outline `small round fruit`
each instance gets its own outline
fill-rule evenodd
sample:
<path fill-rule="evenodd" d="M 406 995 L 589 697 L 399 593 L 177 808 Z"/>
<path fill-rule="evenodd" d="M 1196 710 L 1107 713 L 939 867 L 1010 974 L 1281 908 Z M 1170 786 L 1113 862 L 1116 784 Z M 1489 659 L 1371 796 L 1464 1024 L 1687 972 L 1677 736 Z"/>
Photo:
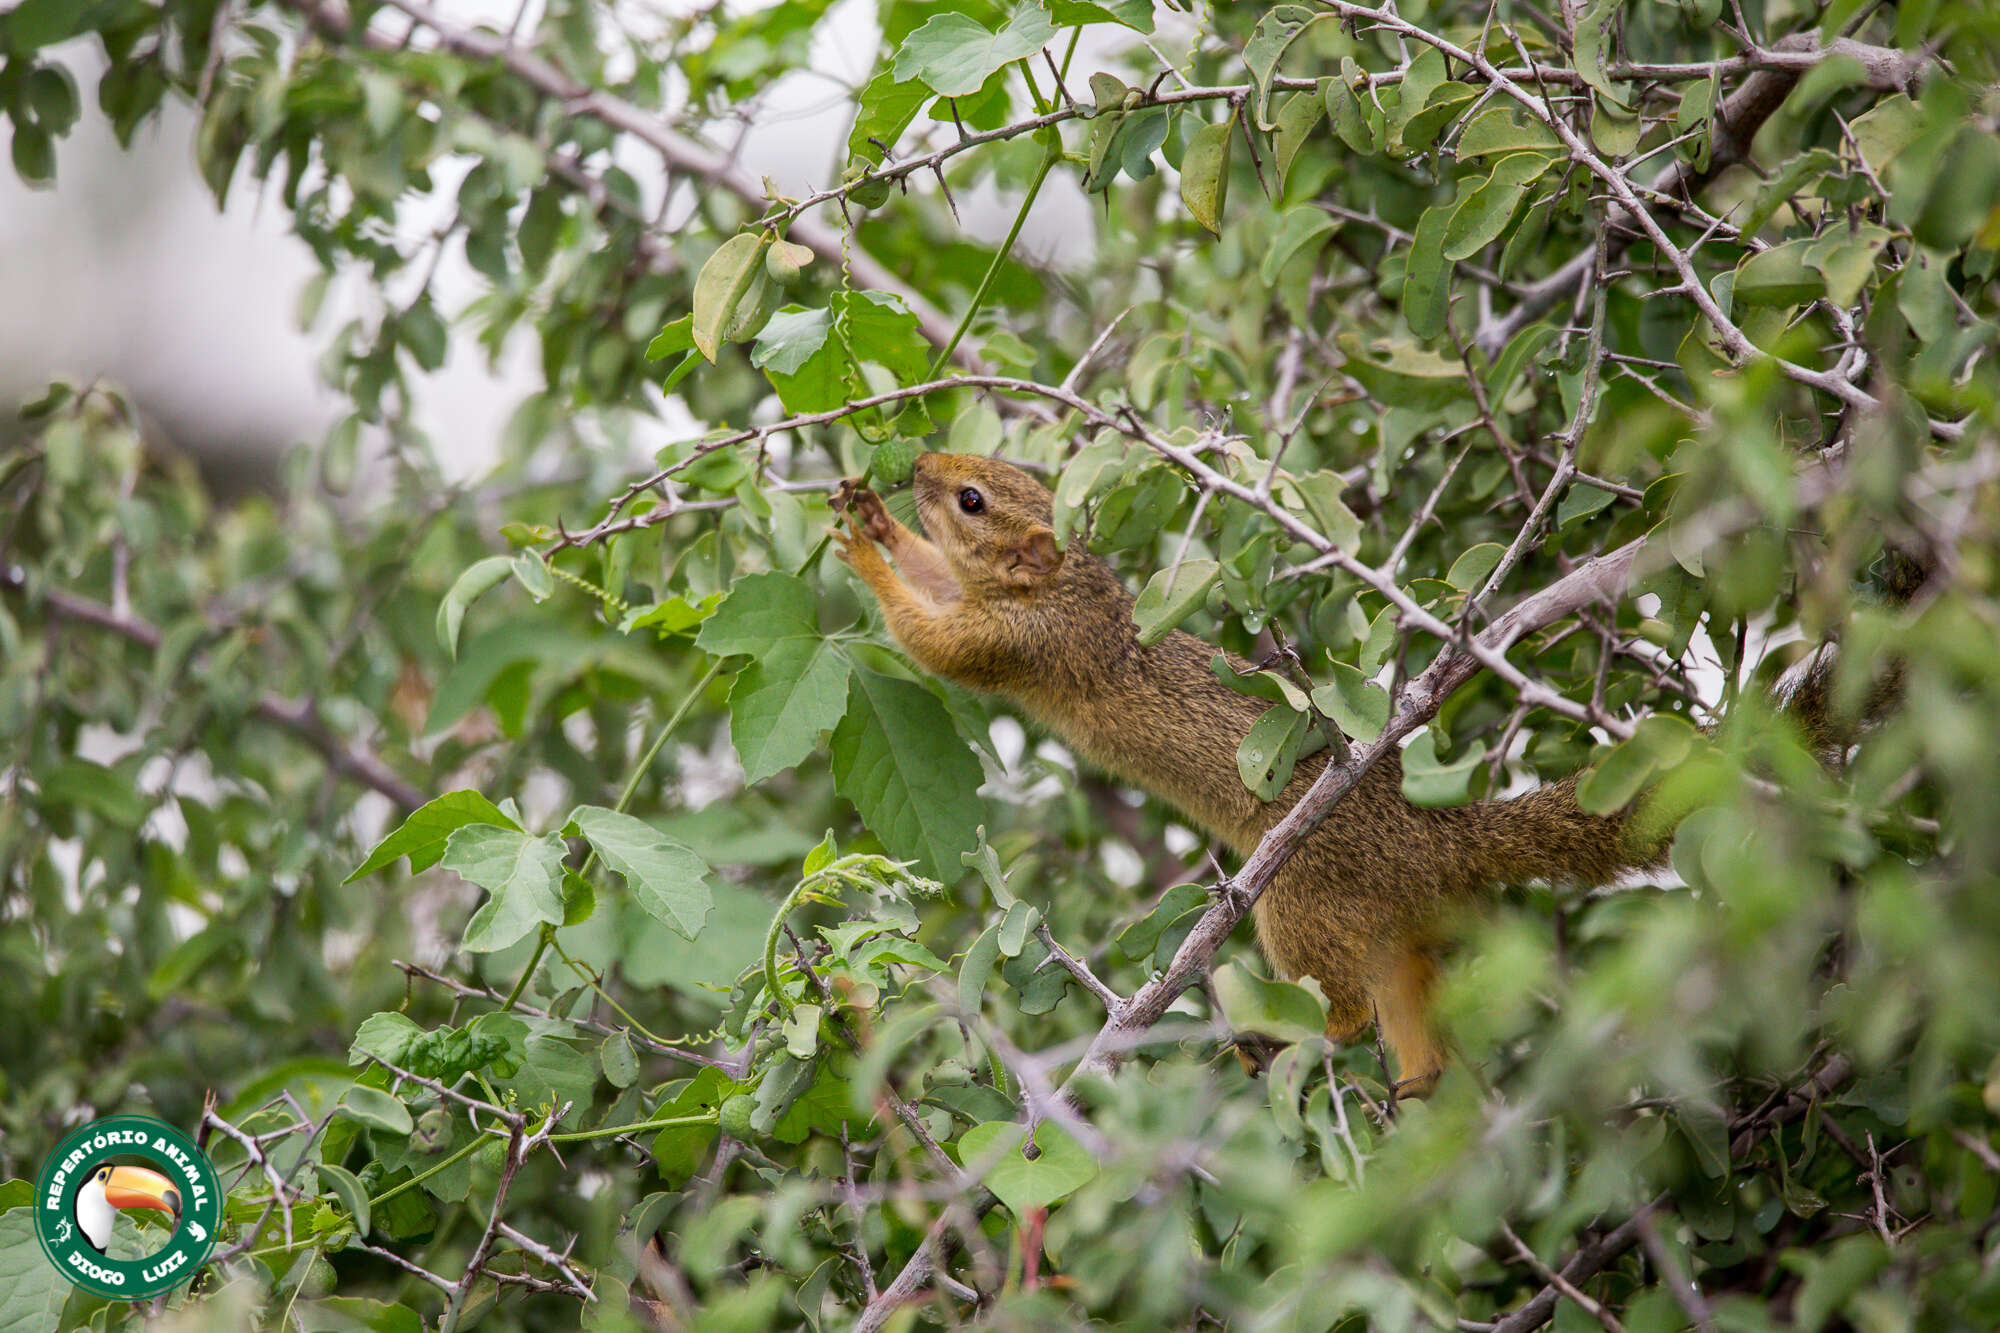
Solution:
<path fill-rule="evenodd" d="M 718 1109 L 718 1128 L 726 1135 L 737 1140 L 747 1140 L 753 1136 L 751 1121 L 755 1110 L 755 1097 L 749 1094 L 737 1094 L 724 1101 Z"/>

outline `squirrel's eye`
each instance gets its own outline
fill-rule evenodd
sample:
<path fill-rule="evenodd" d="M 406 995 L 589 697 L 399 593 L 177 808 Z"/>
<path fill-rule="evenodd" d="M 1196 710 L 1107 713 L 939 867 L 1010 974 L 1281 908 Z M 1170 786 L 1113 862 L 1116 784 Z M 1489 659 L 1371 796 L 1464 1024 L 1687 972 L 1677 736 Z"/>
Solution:
<path fill-rule="evenodd" d="M 958 494 L 958 502 L 963 512 L 976 515 L 985 512 L 985 503 L 981 494 L 976 488 L 967 487 L 960 490 Z"/>

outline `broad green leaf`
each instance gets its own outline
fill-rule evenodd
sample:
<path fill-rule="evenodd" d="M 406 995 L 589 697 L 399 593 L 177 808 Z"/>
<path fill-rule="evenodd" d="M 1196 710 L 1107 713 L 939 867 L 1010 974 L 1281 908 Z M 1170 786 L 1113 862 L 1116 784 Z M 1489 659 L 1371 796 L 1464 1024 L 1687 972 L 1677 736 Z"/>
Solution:
<path fill-rule="evenodd" d="M 144 824 L 154 804 L 140 792 L 131 779 L 117 769 L 82 758 L 71 757 L 56 761 L 37 775 L 41 801 L 51 807 L 71 807 L 87 810 L 113 824 L 135 830 Z"/>
<path fill-rule="evenodd" d="M 1027 1133 L 1019 1123 L 999 1121 L 977 1125 L 963 1133 L 958 1144 L 960 1161 L 970 1170 L 983 1170 L 982 1182 L 1021 1220 L 1034 1210 L 1052 1207 L 1097 1176 L 1099 1168 L 1079 1144 L 1054 1121 L 1045 1120 L 1037 1125 L 1033 1142 L 1039 1154 L 1031 1161 L 1020 1152 Z"/>
<path fill-rule="evenodd" d="M 1411 331 L 1425 340 L 1436 338 L 1444 331 L 1449 315 L 1450 266 L 1444 252 L 1445 238 L 1457 205 L 1433 205 L 1421 215 L 1409 246 L 1406 276 L 1402 296 L 1402 309 Z"/>
<path fill-rule="evenodd" d="M 1489 107 L 1468 123 L 1458 140 L 1457 151 L 1461 158 L 1533 150 L 1560 153 L 1565 151 L 1560 139 L 1545 125 L 1508 106 L 1496 105 Z"/>
<path fill-rule="evenodd" d="M 1671 714 L 1654 714 L 1642 720 L 1635 728 L 1632 736 L 1619 744 L 1598 765 L 1583 776 L 1577 786 L 1577 804 L 1587 812 L 1607 816 L 1630 803 L 1652 777 L 1680 763 L 1691 750 L 1698 733 L 1685 719 Z"/>
<path fill-rule="evenodd" d="M 1465 550 L 1454 562 L 1444 580 L 1453 587 L 1466 592 L 1476 591 L 1497 566 L 1505 551 L 1499 543 L 1480 543 Z"/>
<path fill-rule="evenodd" d="M 1275 799 L 1289 781 L 1311 727 L 1310 716 L 1285 705 L 1274 705 L 1254 723 L 1238 747 L 1237 760 L 1242 781 L 1262 802 Z"/>
<path fill-rule="evenodd" d="M 1354 90 L 1361 73 L 1351 58 L 1343 59 L 1341 77 L 1322 80 L 1321 89 L 1331 123 L 1340 139 L 1355 153 L 1371 154 L 1376 150 L 1377 142 L 1369 112 L 1362 104 L 1363 95 Z"/>
<path fill-rule="evenodd" d="M 964 872 L 960 855 L 975 845 L 974 829 L 982 820 L 977 790 L 983 775 L 978 761 L 957 734 L 947 710 L 928 690 L 911 682 L 858 669 L 852 675 L 847 710 L 830 741 L 835 788 L 855 804 L 867 826 L 896 857 L 919 861 L 924 874 L 950 882 Z"/>
<path fill-rule="evenodd" d="M 1336 228 L 1335 220 L 1319 208 L 1307 204 L 1286 210 L 1259 266 L 1259 280 L 1266 286 L 1274 286 L 1286 265 L 1309 246 L 1316 250 Z"/>
<path fill-rule="evenodd" d="M 1277 165 L 1277 191 L 1282 194 L 1292 166 L 1298 154 L 1308 141 L 1325 113 L 1325 100 L 1320 91 L 1302 91 L 1290 95 L 1280 106 L 1275 119 L 1276 131 L 1273 137 L 1273 150 Z"/>
<path fill-rule="evenodd" d="M 1302 32 L 1317 20 L 1332 16 L 1327 12 L 1303 5 L 1281 4 L 1263 12 L 1243 51 L 1244 63 L 1250 74 L 1254 92 L 1253 110 L 1258 128 L 1268 132 L 1276 127 L 1268 118 L 1271 83 L 1284 53 Z"/>
<path fill-rule="evenodd" d="M 1435 753 L 1435 730 L 1427 727 L 1403 751 L 1403 792 L 1407 799 L 1419 806 L 1448 806 L 1460 804 L 1467 799 L 1471 778 L 1485 754 L 1486 747 L 1484 741 L 1474 741 L 1461 755 L 1447 764 L 1439 761 Z"/>
<path fill-rule="evenodd" d="M 473 952 L 490 952 L 512 945 L 540 924 L 561 925 L 565 913 L 560 892 L 561 865 L 565 852 L 561 839 L 553 835 L 535 838 L 517 829 L 472 823 L 450 833 L 442 860 L 443 866 L 488 891 L 490 898 L 476 911 L 467 926 L 461 947 Z"/>
<path fill-rule="evenodd" d="M 602 807 L 579 806 L 570 813 L 568 823 L 573 822 L 607 866 L 625 879 L 636 900 L 647 913 L 692 941 L 699 935 L 712 902 L 706 863 L 690 848 L 635 817 Z"/>
<path fill-rule="evenodd" d="M 349 1048 L 348 1061 L 349 1065 L 362 1063 L 365 1058 L 371 1056 L 391 1065 L 403 1065 L 410 1043 L 424 1034 L 424 1030 L 406 1015 L 396 1011 L 385 1011 L 373 1014 L 361 1023 Z"/>
<path fill-rule="evenodd" d="M 715 361 L 741 307 L 754 303 L 755 290 L 767 280 L 763 260 L 764 252 L 773 239 L 771 232 L 759 232 L 733 235 L 712 253 L 697 275 L 694 286 L 690 333 L 694 345 L 711 364 Z"/>
<path fill-rule="evenodd" d="M 859 97 L 854 125 L 848 140 L 848 157 L 879 165 L 884 159 L 882 145 L 892 149 L 926 101 L 933 95 L 930 89 L 913 79 L 899 78 L 893 69 L 885 68 L 874 76 Z"/>
<path fill-rule="evenodd" d="M 1468 395 L 1464 368 L 1459 362 L 1444 359 L 1404 341 L 1378 341 L 1372 348 L 1379 360 L 1363 355 L 1359 337 L 1349 331 L 1337 335 L 1336 340 L 1346 358 L 1345 369 L 1375 398 L 1387 405 L 1417 408 L 1436 408 Z"/>
<path fill-rule="evenodd" d="M 916 316 L 898 295 L 871 290 L 836 292 L 830 302 L 854 360 L 886 367 L 900 384 L 920 383 L 928 373 L 930 353 Z"/>
<path fill-rule="evenodd" d="M 1177 567 L 1159 570 L 1148 582 L 1135 601 L 1132 615 L 1137 625 L 1139 642 L 1145 646 L 1155 645 L 1203 603 L 1219 572 L 1219 563 L 1206 559 L 1187 559 Z"/>
<path fill-rule="evenodd" d="M 451 792 L 432 800 L 411 813 L 397 829 L 378 843 L 361 865 L 342 882 L 349 883 L 374 872 L 406 855 L 413 875 L 434 865 L 444 853 L 446 841 L 455 830 L 470 825 L 493 825 L 519 832 L 519 825 L 479 793 L 468 789 Z"/>
<path fill-rule="evenodd" d="M 1233 960 L 1216 967 L 1211 975 L 1211 986 L 1218 1006 L 1234 1032 L 1266 1036 L 1289 1044 L 1319 1036 L 1325 1031 L 1327 1017 L 1325 1001 L 1303 986 L 1288 981 L 1263 979 Z"/>
<path fill-rule="evenodd" d="M 1055 22 L 1062 27 L 1079 26 L 1095 22 L 1114 22 L 1148 35 L 1154 31 L 1152 0 L 1046 0 L 1046 6 Z"/>
<path fill-rule="evenodd" d="M 1205 228 L 1219 237 L 1221 215 L 1226 201 L 1230 145 L 1235 131 L 1235 115 L 1233 111 L 1227 120 L 1202 126 L 1191 139 L 1182 161 L 1180 190 L 1182 200 L 1190 215 Z"/>
<path fill-rule="evenodd" d="M 1618 101 L 1599 92 L 1593 99 L 1593 110 L 1590 128 L 1591 141 L 1605 157 L 1615 160 L 1629 155 L 1637 149 L 1643 127 L 1638 114 Z"/>
<path fill-rule="evenodd" d="M 1822 274 L 1807 265 L 1806 256 L 1813 243 L 1810 238 L 1800 238 L 1751 255 L 1736 270 L 1733 292 L 1737 303 L 1754 306 L 1791 306 L 1807 303 L 1824 294 L 1825 282 Z"/>
<path fill-rule="evenodd" d="M 455 657 L 461 628 L 466 609 L 483 594 L 508 577 L 511 571 L 512 559 L 506 556 L 491 556 L 476 562 L 460 574 L 440 604 L 437 615 L 436 628 L 439 641 L 449 656 Z"/>
<path fill-rule="evenodd" d="M 776 640 L 739 673 L 729 695 L 731 740 L 744 767 L 744 781 L 752 785 L 800 762 L 819 748 L 821 735 L 842 720 L 848 699 L 849 661 L 834 644 L 814 634 Z"/>
<path fill-rule="evenodd" d="M 839 340 L 829 336 L 834 326 L 831 309 L 810 310 L 789 305 L 774 313 L 760 332 L 751 356 L 752 364 L 765 371 L 787 412 L 802 413 L 825 411 L 841 404 L 848 397 L 850 364 Z"/>
<path fill-rule="evenodd" d="M 1547 170 L 1553 160 L 1541 153 L 1524 152 L 1506 155 L 1496 162 L 1488 179 L 1466 195 L 1453 211 L 1445 233 L 1443 248 L 1444 257 L 1455 261 L 1468 259 L 1496 239 L 1516 212 L 1529 184 Z"/>
<path fill-rule="evenodd" d="M 966 97 L 979 92 L 989 77 L 1004 66 L 1037 52 L 1055 33 L 1049 14 L 1032 4 L 1020 4 L 997 34 L 963 14 L 949 12 L 935 15 L 903 41 L 893 62 L 897 81 L 915 79 L 944 97 Z"/>
<path fill-rule="evenodd" d="M 414 1128 L 414 1121 L 404 1104 L 386 1091 L 357 1083 L 349 1087 L 341 1098 L 339 1109 L 350 1118 L 367 1127 L 393 1135 L 407 1137 Z"/>
<path fill-rule="evenodd" d="M 696 638 L 696 647 L 714 656 L 755 655 L 763 653 L 782 639 L 803 636 L 817 637 L 817 612 L 813 589 L 804 579 L 778 572 L 766 572 L 738 578 L 714 614 L 706 620 Z"/>
<path fill-rule="evenodd" d="M 1891 238 L 1890 232 L 1871 223 L 1852 228 L 1833 228 L 1807 248 L 1805 259 L 1807 264 L 1821 273 L 1826 282 L 1828 297 L 1834 304 L 1844 308 L 1852 306 L 1875 268 L 1876 257 Z"/>
<path fill-rule="evenodd" d="M 1556 520 L 1558 528 L 1562 528 L 1577 520 L 1589 517 L 1601 511 L 1617 498 L 1613 493 L 1587 483 L 1578 482 L 1570 486 L 1557 508 Z"/>
<path fill-rule="evenodd" d="M 1347 737 L 1360 742 L 1368 742 L 1380 735 L 1388 720 L 1391 702 L 1385 689 L 1368 678 L 1357 668 L 1341 662 L 1331 664 L 1332 679 L 1328 683 L 1315 688 L 1311 696 L 1314 706 L 1336 723 Z"/>
<path fill-rule="evenodd" d="M 61 1310 L 75 1289 L 47 1256 L 36 1235 L 33 1206 L 13 1206 L 0 1215 L 0 1329 L 12 1333 L 42 1333 L 59 1327 Z"/>
<path fill-rule="evenodd" d="M 335 1194 L 352 1219 L 356 1235 L 366 1238 L 372 1225 L 369 1197 L 366 1190 L 355 1175 L 342 1166 L 325 1162 L 314 1163 L 323 1186 Z"/>
<path fill-rule="evenodd" d="M 1448 80 L 1430 91 L 1422 108 L 1409 118 L 1399 132 L 1399 140 L 1405 149 L 1413 154 L 1427 152 L 1447 126 L 1479 96 L 1479 90 L 1470 85 Z"/>
<path fill-rule="evenodd" d="M 648 360 L 659 360 L 691 350 L 694 346 L 692 334 L 692 314 L 669 322 L 648 346 L 646 355 Z"/>

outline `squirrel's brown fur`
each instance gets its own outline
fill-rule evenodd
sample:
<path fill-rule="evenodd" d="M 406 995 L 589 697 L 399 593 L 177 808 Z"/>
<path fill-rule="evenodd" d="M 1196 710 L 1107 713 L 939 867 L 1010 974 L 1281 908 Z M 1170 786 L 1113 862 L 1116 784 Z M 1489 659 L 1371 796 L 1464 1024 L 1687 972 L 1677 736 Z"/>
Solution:
<path fill-rule="evenodd" d="M 866 489 L 847 495 L 850 531 L 838 533 L 841 555 L 876 594 L 896 639 L 923 669 L 968 686 L 1005 695 L 1090 762 L 1169 801 L 1240 854 L 1248 854 L 1324 770 L 1327 752 L 1303 759 L 1277 799 L 1265 803 L 1244 787 L 1236 759 L 1239 742 L 1269 705 L 1231 690 L 1209 668 L 1216 648 L 1180 630 L 1150 648 L 1138 642 L 1131 595 L 1111 568 L 1079 546 L 1057 550 L 1052 531 L 1052 494 L 1012 465 L 978 456 L 928 453 L 915 460 L 914 490 L 929 541 L 896 522 Z M 1431 810 L 1404 799 L 1400 761 L 1393 752 L 1376 763 L 1287 863 L 1253 909 L 1259 942 L 1281 974 L 1316 978 L 1329 1000 L 1328 1034 L 1347 1040 L 1373 1020 L 1398 1062 L 1404 1091 L 1425 1091 L 1441 1070 L 1442 1053 L 1428 1016 L 1436 945 L 1451 906 L 1496 883 L 1540 880 L 1598 884 L 1659 859 L 1659 845 L 1628 847 L 1625 815 L 1593 816 L 1578 808 L 1572 780 L 1548 784 L 1518 799 Z M 977 493 L 976 514 L 959 503 L 967 489 Z"/>

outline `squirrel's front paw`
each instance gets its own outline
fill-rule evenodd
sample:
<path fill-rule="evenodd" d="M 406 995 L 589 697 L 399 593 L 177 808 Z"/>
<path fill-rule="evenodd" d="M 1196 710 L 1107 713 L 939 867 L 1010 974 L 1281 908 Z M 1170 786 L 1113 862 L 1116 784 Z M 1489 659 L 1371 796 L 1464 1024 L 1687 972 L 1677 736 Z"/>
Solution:
<path fill-rule="evenodd" d="M 863 534 L 874 541 L 886 544 L 891 542 L 897 527 L 895 520 L 889 515 L 879 495 L 869 489 L 858 489 L 849 496 L 848 512 Z"/>

